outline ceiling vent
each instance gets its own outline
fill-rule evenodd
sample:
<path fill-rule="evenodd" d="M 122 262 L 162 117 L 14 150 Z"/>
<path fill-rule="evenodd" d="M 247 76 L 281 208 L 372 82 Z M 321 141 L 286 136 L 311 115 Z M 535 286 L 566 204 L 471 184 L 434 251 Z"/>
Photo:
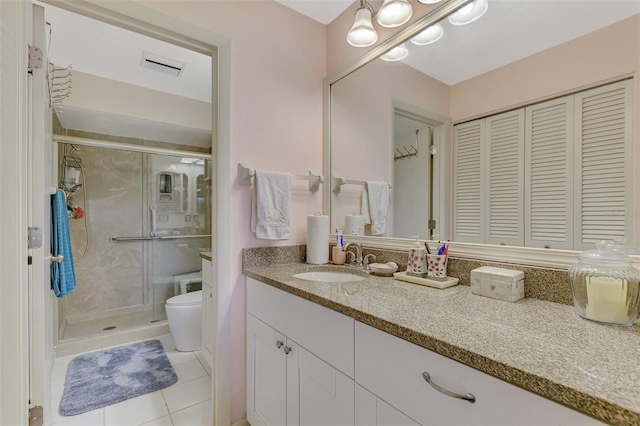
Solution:
<path fill-rule="evenodd" d="M 146 68 L 161 72 L 176 77 L 180 76 L 186 65 L 186 63 L 167 58 L 151 53 L 144 51 L 142 54 L 141 62 L 140 64 L 142 68 Z"/>

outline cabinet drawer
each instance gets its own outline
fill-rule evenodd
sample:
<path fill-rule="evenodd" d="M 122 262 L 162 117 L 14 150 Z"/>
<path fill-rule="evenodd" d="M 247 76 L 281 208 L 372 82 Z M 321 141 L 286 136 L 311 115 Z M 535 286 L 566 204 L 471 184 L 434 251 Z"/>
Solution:
<path fill-rule="evenodd" d="M 354 320 L 351 318 L 273 287 L 247 277 L 247 311 L 310 351 L 348 376 L 354 378 Z"/>
<path fill-rule="evenodd" d="M 429 425 L 580 425 L 603 424 L 594 419 L 503 381 L 384 332 L 356 322 L 355 331 L 355 363 L 356 367 L 355 381 L 421 424 Z M 472 393 L 475 397 L 474 403 L 448 396 L 431 387 L 422 376 L 426 370 L 434 383 L 450 391 L 461 394 Z"/>
<path fill-rule="evenodd" d="M 213 273 L 212 262 L 204 259 L 202 259 L 202 276 L 203 282 L 207 283 L 210 286 L 214 285 L 213 284 Z"/>

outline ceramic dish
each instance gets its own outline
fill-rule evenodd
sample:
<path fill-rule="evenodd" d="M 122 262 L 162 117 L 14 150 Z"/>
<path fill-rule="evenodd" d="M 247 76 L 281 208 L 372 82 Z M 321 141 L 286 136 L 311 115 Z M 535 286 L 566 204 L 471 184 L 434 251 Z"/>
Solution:
<path fill-rule="evenodd" d="M 387 276 L 389 277 L 393 275 L 393 273 L 397 271 L 398 266 L 395 262 L 389 262 L 385 264 L 377 263 L 370 264 L 369 266 L 373 275 L 383 276 Z"/>

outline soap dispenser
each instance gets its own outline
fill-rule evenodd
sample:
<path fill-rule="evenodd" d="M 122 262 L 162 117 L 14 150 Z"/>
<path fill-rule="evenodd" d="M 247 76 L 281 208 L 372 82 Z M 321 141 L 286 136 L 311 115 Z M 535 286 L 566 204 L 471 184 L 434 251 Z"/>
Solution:
<path fill-rule="evenodd" d="M 425 246 L 421 244 L 418 240 L 418 236 L 414 236 L 415 241 L 409 252 L 408 262 L 406 271 L 407 275 L 421 277 L 427 277 L 426 252 Z"/>

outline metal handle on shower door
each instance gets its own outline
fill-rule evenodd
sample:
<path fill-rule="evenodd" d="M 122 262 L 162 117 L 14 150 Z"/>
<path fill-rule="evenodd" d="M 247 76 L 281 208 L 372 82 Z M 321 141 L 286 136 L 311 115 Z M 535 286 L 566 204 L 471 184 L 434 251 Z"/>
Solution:
<path fill-rule="evenodd" d="M 156 225 L 156 206 L 152 204 L 153 205 L 149 205 L 149 207 L 151 218 L 151 229 L 149 234 L 152 238 L 153 237 L 157 236 Z"/>

